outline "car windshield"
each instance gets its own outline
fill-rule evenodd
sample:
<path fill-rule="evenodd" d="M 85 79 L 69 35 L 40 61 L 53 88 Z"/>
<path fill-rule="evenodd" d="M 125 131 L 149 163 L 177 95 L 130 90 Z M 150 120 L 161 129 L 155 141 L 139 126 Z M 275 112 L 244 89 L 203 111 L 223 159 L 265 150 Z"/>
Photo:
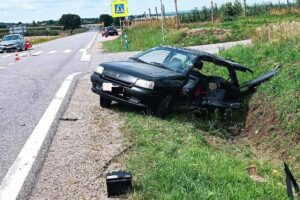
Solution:
<path fill-rule="evenodd" d="M 9 41 L 13 40 L 17 40 L 20 38 L 16 35 L 8 35 L 3 37 L 3 41 Z"/>
<path fill-rule="evenodd" d="M 178 51 L 170 49 L 160 48 L 162 49 L 154 49 L 144 52 L 140 54 L 135 57 L 135 60 L 145 63 L 147 63 L 158 66 L 159 67 L 168 69 L 177 72 L 181 73 L 185 73 L 189 71 L 189 70 L 194 64 L 196 60 L 197 56 L 192 54 L 188 54 L 188 53 L 182 51 Z"/>

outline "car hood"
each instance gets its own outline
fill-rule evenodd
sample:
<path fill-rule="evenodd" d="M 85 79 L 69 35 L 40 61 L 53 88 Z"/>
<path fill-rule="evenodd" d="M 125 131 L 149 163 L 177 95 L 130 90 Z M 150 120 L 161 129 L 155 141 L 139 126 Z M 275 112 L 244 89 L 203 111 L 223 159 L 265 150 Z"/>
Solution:
<path fill-rule="evenodd" d="M 118 61 L 102 63 L 103 64 L 100 65 L 104 67 L 104 71 L 103 74 L 105 75 L 113 73 L 111 72 L 126 74 L 131 76 L 134 77 L 147 80 L 159 80 L 168 78 L 170 79 L 174 79 L 182 77 L 185 77 L 185 75 L 177 72 L 174 72 L 170 70 L 161 68 L 153 65 L 128 60 L 126 61 Z"/>
<path fill-rule="evenodd" d="M 10 45 L 19 43 L 19 41 L 17 40 L 11 40 L 7 41 L 4 41 L 0 42 L 0 45 Z"/>

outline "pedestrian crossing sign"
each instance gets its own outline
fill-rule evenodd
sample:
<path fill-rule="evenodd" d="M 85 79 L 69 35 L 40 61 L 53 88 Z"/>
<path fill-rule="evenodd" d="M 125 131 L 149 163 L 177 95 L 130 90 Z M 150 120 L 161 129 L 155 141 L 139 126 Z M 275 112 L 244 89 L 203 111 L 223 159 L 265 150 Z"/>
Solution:
<path fill-rule="evenodd" d="M 121 17 L 127 17 L 128 15 L 128 7 L 127 0 L 112 0 L 112 15 L 114 18 Z"/>

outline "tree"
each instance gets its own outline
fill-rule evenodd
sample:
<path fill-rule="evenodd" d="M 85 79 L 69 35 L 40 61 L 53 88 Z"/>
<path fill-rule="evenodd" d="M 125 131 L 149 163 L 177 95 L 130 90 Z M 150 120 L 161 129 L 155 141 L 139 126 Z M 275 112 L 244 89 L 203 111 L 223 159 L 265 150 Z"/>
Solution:
<path fill-rule="evenodd" d="M 33 19 L 32 26 L 37 26 L 37 24 Z"/>
<path fill-rule="evenodd" d="M 296 0 L 296 6 L 300 7 L 300 0 Z"/>
<path fill-rule="evenodd" d="M 114 21 L 112 17 L 113 16 L 111 16 L 107 14 L 103 14 L 101 15 L 100 16 L 100 23 L 104 23 L 105 28 L 106 27 L 112 25 L 112 24 Z"/>
<path fill-rule="evenodd" d="M 62 15 L 62 16 L 59 21 L 62 26 L 63 24 L 63 29 L 66 30 L 71 30 L 71 34 L 73 34 L 74 29 L 79 28 L 80 28 L 81 24 L 81 20 L 80 16 L 73 14 L 66 14 Z"/>
<path fill-rule="evenodd" d="M 243 11 L 243 7 L 240 1 L 239 0 L 235 0 L 234 4 L 233 5 L 234 12 L 235 14 L 234 15 L 236 16 L 241 15 Z"/>
<path fill-rule="evenodd" d="M 233 3 L 229 2 L 222 5 L 221 10 L 222 17 L 224 21 L 232 20 L 236 17 L 241 15 L 243 11 L 243 8 L 241 3 L 237 0 Z"/>

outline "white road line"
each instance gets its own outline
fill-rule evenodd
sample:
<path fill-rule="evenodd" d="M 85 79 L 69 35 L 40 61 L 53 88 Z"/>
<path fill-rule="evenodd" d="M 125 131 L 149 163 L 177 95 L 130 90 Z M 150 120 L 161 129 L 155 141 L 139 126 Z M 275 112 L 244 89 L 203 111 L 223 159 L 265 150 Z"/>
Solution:
<path fill-rule="evenodd" d="M 15 200 L 17 197 L 21 189 L 24 182 L 30 171 L 41 148 L 43 143 L 54 120 L 68 91 L 73 80 L 76 75 L 80 74 L 80 72 L 69 75 L 67 78 L 66 78 L 45 112 L 37 125 L 23 147 L 21 151 L 6 175 L 3 180 L 0 187 L 0 200 Z"/>
<path fill-rule="evenodd" d="M 57 53 L 57 50 L 53 50 L 47 53 L 48 54 L 53 54 Z"/>
<path fill-rule="evenodd" d="M 90 49 L 90 48 L 94 42 L 98 34 L 95 34 L 94 36 L 86 48 L 87 50 Z"/>
<path fill-rule="evenodd" d="M 2 56 L 2 58 L 7 58 L 13 55 L 14 54 L 10 54 Z"/>
<path fill-rule="evenodd" d="M 38 52 L 34 52 L 34 53 L 30 55 L 35 56 L 36 56 L 40 55 L 43 51 L 36 51 Z"/>
<path fill-rule="evenodd" d="M 10 63 L 7 65 L 11 66 L 15 64 L 16 63 Z"/>
<path fill-rule="evenodd" d="M 68 49 L 66 49 L 63 53 L 67 54 L 68 53 L 72 52 L 72 50 Z"/>
<path fill-rule="evenodd" d="M 3 69 L 7 68 L 5 67 L 0 67 L 0 70 Z"/>
<path fill-rule="evenodd" d="M 81 56 L 81 61 L 90 61 L 91 59 L 91 55 L 89 54 L 83 53 L 82 58 Z"/>
<path fill-rule="evenodd" d="M 80 49 L 79 52 L 81 53 L 86 52 L 86 49 Z"/>

